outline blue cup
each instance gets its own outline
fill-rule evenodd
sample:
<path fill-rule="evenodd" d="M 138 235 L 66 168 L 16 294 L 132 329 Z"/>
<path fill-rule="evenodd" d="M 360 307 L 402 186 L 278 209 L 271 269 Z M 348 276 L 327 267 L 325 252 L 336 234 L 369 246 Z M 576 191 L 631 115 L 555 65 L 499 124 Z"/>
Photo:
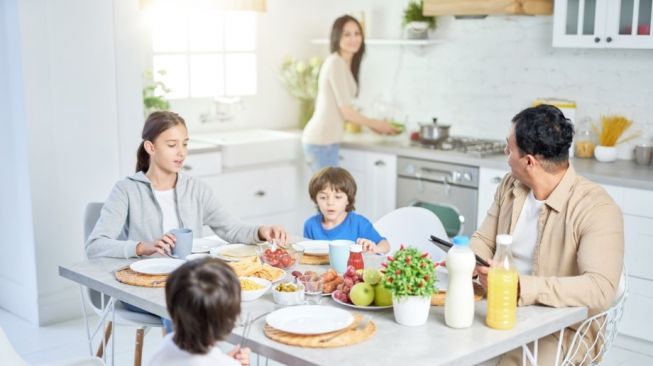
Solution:
<path fill-rule="evenodd" d="M 185 228 L 178 228 L 170 231 L 170 233 L 174 235 L 176 239 L 175 241 L 175 245 L 172 251 L 173 255 L 180 259 L 184 259 L 192 253 L 193 239 L 193 235 L 192 230 Z"/>
<path fill-rule="evenodd" d="M 352 241 L 348 240 L 335 240 L 329 242 L 329 257 L 330 265 L 338 274 L 342 274 L 346 271 L 347 267 L 347 263 L 349 258 L 350 246 L 356 244 Z"/>

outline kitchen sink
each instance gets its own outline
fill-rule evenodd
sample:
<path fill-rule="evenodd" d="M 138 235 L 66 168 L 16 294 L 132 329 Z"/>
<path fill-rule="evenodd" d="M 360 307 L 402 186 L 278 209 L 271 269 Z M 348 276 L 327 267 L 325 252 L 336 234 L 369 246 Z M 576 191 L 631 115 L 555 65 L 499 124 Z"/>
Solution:
<path fill-rule="evenodd" d="M 222 166 L 226 168 L 260 164 L 295 160 L 299 155 L 299 135 L 295 133 L 275 130 L 259 129 L 252 129 L 248 130 L 240 130 L 194 134 L 192 141 L 211 143 L 221 147 L 222 155 Z"/>

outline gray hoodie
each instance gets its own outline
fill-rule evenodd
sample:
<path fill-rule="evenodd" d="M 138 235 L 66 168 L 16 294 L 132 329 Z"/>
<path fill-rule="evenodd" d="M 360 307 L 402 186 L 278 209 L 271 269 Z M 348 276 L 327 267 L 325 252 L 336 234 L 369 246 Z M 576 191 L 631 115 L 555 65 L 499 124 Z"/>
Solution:
<path fill-rule="evenodd" d="M 110 257 L 127 258 L 136 256 L 136 245 L 141 241 L 154 241 L 163 235 L 162 211 L 156 199 L 150 182 L 143 172 L 139 172 L 134 175 L 117 182 L 102 208 L 100 217 L 86 243 L 86 251 L 89 258 L 105 256 Z M 260 242 L 258 235 L 259 226 L 244 223 L 227 213 L 217 199 L 213 190 L 203 182 L 193 177 L 178 174 L 175 190 L 179 227 L 190 228 L 196 238 L 201 234 L 203 225 L 207 225 L 220 237 L 229 242 L 250 243 Z"/>

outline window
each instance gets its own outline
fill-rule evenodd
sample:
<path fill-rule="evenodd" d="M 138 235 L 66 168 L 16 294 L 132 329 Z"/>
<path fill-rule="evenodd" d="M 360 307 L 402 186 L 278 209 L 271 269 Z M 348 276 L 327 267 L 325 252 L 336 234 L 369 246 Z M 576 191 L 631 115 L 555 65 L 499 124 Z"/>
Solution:
<path fill-rule="evenodd" d="M 154 6 L 151 10 L 150 18 L 152 32 L 153 68 L 155 80 L 163 82 L 171 91 L 166 97 L 174 99 L 209 97 L 255 95 L 257 90 L 256 25 L 256 13 L 248 11 L 221 11 L 217 9 L 184 6 L 182 1 L 176 6 Z M 159 74 L 160 69 L 164 71 L 164 75 Z"/>

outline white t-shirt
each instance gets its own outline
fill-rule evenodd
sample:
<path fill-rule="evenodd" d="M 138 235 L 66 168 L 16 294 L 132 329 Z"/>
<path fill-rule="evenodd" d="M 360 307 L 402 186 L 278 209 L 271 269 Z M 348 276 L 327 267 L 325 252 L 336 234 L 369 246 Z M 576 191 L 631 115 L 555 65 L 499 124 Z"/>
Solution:
<path fill-rule="evenodd" d="M 531 189 L 525 201 L 513 232 L 513 243 L 511 249 L 516 266 L 519 273 L 528 275 L 532 274 L 533 260 L 534 251 L 537 243 L 538 233 L 538 221 L 541 209 L 545 201 L 536 200 Z"/>
<path fill-rule="evenodd" d="M 163 216 L 163 226 L 162 224 L 163 233 L 166 233 L 173 229 L 179 228 L 179 220 L 176 207 L 175 195 L 174 188 L 169 190 L 161 191 L 154 190 L 155 197 L 161 208 Z"/>
<path fill-rule="evenodd" d="M 167 335 L 164 339 L 161 347 L 152 358 L 149 363 L 150 366 L 176 366 L 180 365 L 191 366 L 213 366 L 217 365 L 224 366 L 240 366 L 239 362 L 225 354 L 221 351 L 217 344 L 206 354 L 201 355 L 193 354 L 179 348 L 172 339 L 173 333 Z"/>

